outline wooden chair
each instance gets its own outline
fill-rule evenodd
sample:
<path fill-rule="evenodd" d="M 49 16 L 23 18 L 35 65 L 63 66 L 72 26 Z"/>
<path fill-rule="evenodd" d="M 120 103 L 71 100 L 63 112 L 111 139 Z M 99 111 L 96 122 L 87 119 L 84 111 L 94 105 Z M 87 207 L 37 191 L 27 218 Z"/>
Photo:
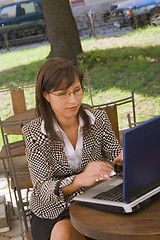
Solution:
<path fill-rule="evenodd" d="M 114 131 L 115 135 L 119 141 L 120 142 L 121 142 L 120 139 L 119 129 L 118 118 L 117 108 L 122 105 L 124 104 L 131 103 L 132 105 L 133 119 L 135 123 L 136 121 L 136 115 L 135 106 L 134 97 L 134 93 L 132 90 L 131 95 L 131 96 L 126 98 L 115 101 L 108 103 L 101 104 L 97 105 L 90 106 L 86 104 L 83 105 L 85 106 L 89 106 L 89 108 L 101 109 L 106 111 L 109 119 L 111 123 L 112 129 Z"/>
<path fill-rule="evenodd" d="M 114 130 L 115 135 L 120 143 L 119 132 L 118 118 L 117 111 L 117 107 L 116 105 L 108 106 L 107 105 L 105 106 L 97 105 L 93 106 L 95 105 L 87 107 L 89 108 L 92 109 L 90 108 L 100 109 L 106 111 L 108 117 L 110 121 L 113 132 Z M 85 107 L 86 105 L 86 107 L 89 105 L 84 104 Z"/>
<path fill-rule="evenodd" d="M 23 125 L 27 123 L 29 121 L 35 118 L 34 111 L 34 109 L 30 109 L 32 110 L 24 111 L 23 113 L 23 117 L 21 116 L 20 118 L 21 112 L 12 116 L 11 117 L 6 120 L 2 121 L 0 117 L 0 124 L 2 139 L 4 143 L 4 136 L 5 134 L 12 135 L 22 135 L 21 129 Z M 6 147 L 7 146 L 3 145 L 0 151 L 0 160 L 2 160 L 3 165 L 4 169 L 4 173 L 5 173 L 8 184 L 9 194 L 10 196 L 13 213 L 14 215 L 13 203 L 11 194 L 10 190 L 9 171 L 8 162 L 6 152 Z M 16 148 L 16 150 L 13 149 L 12 152 L 12 156 L 13 158 L 23 156 L 24 158 L 25 154 L 25 147 L 23 146 Z M 19 141 L 12 143 L 16 146 L 19 145 Z M 22 173 L 24 170 L 25 169 L 22 169 Z M 13 117 L 14 120 L 11 120 L 12 118 Z M 17 118 L 18 117 L 18 120 Z M 23 120 L 20 120 L 21 119 Z"/>
<path fill-rule="evenodd" d="M 21 151 L 24 146 L 24 141 L 20 141 L 15 143 L 10 143 L 8 137 L 5 133 L 4 137 L 5 141 L 4 143 L 6 151 L 6 153 L 9 165 L 11 184 L 11 188 L 13 189 L 17 207 L 17 211 L 20 223 L 20 226 L 22 235 L 22 239 L 25 239 L 24 234 L 29 237 L 30 228 L 30 224 L 29 222 L 31 214 L 31 213 L 28 207 L 29 201 L 28 197 L 28 193 L 33 187 L 29 173 L 29 172 L 28 168 L 20 168 L 16 169 L 15 166 L 13 156 L 13 152 L 15 151 L 19 152 L 19 148 Z M 25 188 L 27 192 L 25 201 L 22 197 L 21 189 L 22 190 L 24 190 Z M 23 226 L 24 224 L 24 228 L 23 230 Z M 26 239 L 30 239 L 32 238 L 28 238 Z"/>
<path fill-rule="evenodd" d="M 29 229 L 27 220 L 28 214 L 28 207 L 26 208 L 28 205 L 29 200 L 28 197 L 28 193 L 33 186 L 32 185 L 31 179 L 30 177 L 28 168 L 26 163 L 26 167 L 22 167 L 22 168 L 15 166 L 14 159 L 16 157 L 20 157 L 24 158 L 25 154 L 25 147 L 24 140 L 22 140 L 10 143 L 9 140 L 8 136 L 5 132 L 5 127 L 7 130 L 7 124 L 15 126 L 15 124 L 22 124 L 22 121 L 13 121 L 8 122 L 2 121 L 0 120 L 1 131 L 4 144 L 0 152 L 0 159 L 2 159 L 8 184 L 9 191 L 11 200 L 12 208 L 13 210 L 13 203 L 11 193 L 11 189 L 13 190 L 16 202 L 18 215 L 20 222 L 20 226 L 22 234 L 22 239 L 24 239 L 24 232 L 25 232 L 30 236 L 29 231 L 28 233 Z M 26 201 L 24 202 L 22 198 L 21 191 L 22 190 L 26 189 Z M 23 224 L 25 229 L 23 231 Z M 6 160 L 7 164 L 6 166 L 5 162 Z M 25 121 L 26 123 L 26 118 Z M 32 238 L 27 238 L 30 239 Z"/>
<path fill-rule="evenodd" d="M 14 213 L 13 204 L 11 192 L 10 180 L 10 176 L 9 165 L 7 156 L 6 151 L 7 153 L 6 145 L 3 145 L 0 151 L 0 160 L 2 160 L 3 165 L 4 169 L 4 172 L 7 180 L 9 193 L 11 202 L 12 209 L 13 215 Z M 18 152 L 17 150 L 12 152 L 12 156 L 14 157 L 18 157 L 24 155 L 25 155 L 25 151 L 24 147 L 20 147 Z M 5 134 L 4 129 L 5 125 L 1 119 L 0 117 L 0 125 L 2 138 L 3 142 L 5 141 L 4 136 Z M 18 144 L 19 146 L 19 142 L 15 142 L 14 145 Z"/>
<path fill-rule="evenodd" d="M 13 214 L 14 214 L 13 204 L 11 192 L 10 176 L 8 161 L 7 160 L 6 152 L 7 150 L 5 145 L 3 145 L 0 152 L 0 161 L 1 159 L 3 164 L 4 170 L 4 171 L 7 181 L 8 187 L 10 198 L 12 210 Z M 12 156 L 13 158 L 18 157 L 25 155 L 25 150 L 24 146 L 20 146 L 22 147 L 19 147 L 18 152 L 17 149 L 13 149 L 12 152 Z M 16 142 L 12 144 L 14 145 L 12 146 L 18 146 L 20 142 Z"/>

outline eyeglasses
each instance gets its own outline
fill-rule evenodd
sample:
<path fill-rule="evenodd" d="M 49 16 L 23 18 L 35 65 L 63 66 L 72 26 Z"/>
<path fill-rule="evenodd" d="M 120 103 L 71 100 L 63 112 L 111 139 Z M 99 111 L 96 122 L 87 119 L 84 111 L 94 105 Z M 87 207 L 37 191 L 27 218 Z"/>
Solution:
<path fill-rule="evenodd" d="M 75 97 L 76 96 L 81 96 L 83 94 L 83 90 L 80 86 L 80 88 L 78 88 L 71 92 L 65 92 L 57 94 L 56 94 L 52 92 L 50 92 L 51 94 L 56 96 L 60 98 L 61 99 L 66 99 L 70 97 L 71 93 L 73 93 Z"/>

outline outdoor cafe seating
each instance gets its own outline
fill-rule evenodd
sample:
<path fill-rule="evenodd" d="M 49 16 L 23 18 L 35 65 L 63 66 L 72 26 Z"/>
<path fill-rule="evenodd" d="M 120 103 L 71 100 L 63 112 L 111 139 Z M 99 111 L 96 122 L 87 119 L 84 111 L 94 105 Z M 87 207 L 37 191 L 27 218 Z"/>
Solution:
<path fill-rule="evenodd" d="M 12 210 L 12 213 L 18 215 L 21 232 L 22 239 L 32 239 L 31 233 L 29 229 L 30 227 L 29 218 L 30 220 L 30 213 L 28 205 L 29 205 L 29 193 L 32 189 L 32 184 L 28 169 L 27 162 L 25 159 L 25 146 L 21 131 L 21 127 L 29 121 L 35 117 L 34 110 L 26 110 L 25 98 L 24 97 L 24 91 L 21 89 L 11 91 L 12 105 L 14 114 L 10 117 L 4 121 L 0 120 L 0 124 L 2 137 L 3 141 L 3 145 L 0 152 L 0 158 L 3 163 L 5 175 L 7 180 Z M 22 140 L 11 142 L 10 137 L 12 135 L 21 135 Z M 13 191 L 15 200 L 16 200 L 16 206 L 17 209 L 16 214 L 13 205 L 11 190 Z M 21 166 L 17 166 L 15 162 L 15 158 L 19 158 L 19 162 L 21 162 Z M 26 195 L 25 200 L 22 196 L 22 190 L 26 190 Z"/>
<path fill-rule="evenodd" d="M 29 174 L 29 172 L 26 161 L 22 160 L 24 163 L 24 167 L 20 168 L 17 168 L 14 158 L 18 156 L 19 157 L 25 157 L 25 144 L 23 139 L 18 141 L 10 142 L 10 135 L 22 135 L 21 131 L 21 127 L 29 121 L 35 118 L 35 109 L 31 109 L 27 110 L 25 105 L 25 101 L 23 91 L 19 91 L 17 96 L 22 98 L 21 104 L 21 109 L 18 109 L 16 96 L 16 92 L 12 92 L 12 102 L 14 110 L 14 114 L 8 118 L 0 122 L 1 130 L 3 141 L 3 146 L 0 152 L 0 158 L 3 162 L 4 169 L 6 176 L 10 193 L 11 205 L 12 203 L 11 188 L 14 192 L 14 194 L 16 201 L 17 209 L 21 232 L 22 239 L 25 239 L 25 235 L 28 239 L 32 239 L 30 228 L 29 219 L 30 213 L 28 204 L 29 202 L 29 191 L 32 191 L 32 183 Z M 118 118 L 118 107 L 126 104 L 131 103 L 131 109 L 133 116 L 133 121 L 136 122 L 136 117 L 134 97 L 134 93 L 132 90 L 131 96 L 126 98 L 111 102 L 93 106 L 87 105 L 87 107 L 92 108 L 98 108 L 106 111 L 110 120 L 112 128 L 119 142 L 123 145 L 123 140 L 121 136 L 119 127 Z M 26 198 L 25 201 L 22 197 L 21 190 L 26 188 Z"/>

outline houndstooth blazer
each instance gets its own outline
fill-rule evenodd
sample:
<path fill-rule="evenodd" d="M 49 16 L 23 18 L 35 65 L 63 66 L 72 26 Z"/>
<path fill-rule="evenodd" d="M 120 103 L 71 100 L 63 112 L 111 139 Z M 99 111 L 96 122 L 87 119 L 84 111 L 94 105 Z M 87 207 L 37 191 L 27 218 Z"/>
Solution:
<path fill-rule="evenodd" d="M 64 209 L 68 207 L 73 198 L 84 191 L 84 188 L 79 189 L 68 197 L 64 196 L 61 190 L 61 188 L 70 184 L 73 180 L 75 175 L 83 171 L 87 164 L 91 161 L 97 161 L 105 158 L 107 161 L 111 161 L 118 156 L 122 148 L 111 129 L 111 125 L 106 113 L 100 110 L 92 110 L 95 120 L 94 124 L 91 125 L 91 131 L 83 136 L 83 140 L 82 159 L 81 163 L 76 172 L 72 173 L 65 154 L 64 145 L 63 141 L 56 141 L 52 145 L 46 134 L 41 132 L 41 118 L 38 118 L 25 125 L 22 129 L 22 131 L 26 145 L 26 153 L 30 174 L 33 184 L 33 191 L 30 202 L 30 208 L 33 213 L 41 218 L 53 219 L 57 217 Z"/>

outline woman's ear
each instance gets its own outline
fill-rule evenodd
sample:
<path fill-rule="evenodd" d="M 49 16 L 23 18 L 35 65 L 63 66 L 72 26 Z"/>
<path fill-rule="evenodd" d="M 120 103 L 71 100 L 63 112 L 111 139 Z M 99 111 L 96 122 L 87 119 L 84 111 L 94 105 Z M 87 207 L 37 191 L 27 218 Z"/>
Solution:
<path fill-rule="evenodd" d="M 49 101 L 49 94 L 45 91 L 43 92 L 43 96 L 47 101 L 48 103 Z"/>

